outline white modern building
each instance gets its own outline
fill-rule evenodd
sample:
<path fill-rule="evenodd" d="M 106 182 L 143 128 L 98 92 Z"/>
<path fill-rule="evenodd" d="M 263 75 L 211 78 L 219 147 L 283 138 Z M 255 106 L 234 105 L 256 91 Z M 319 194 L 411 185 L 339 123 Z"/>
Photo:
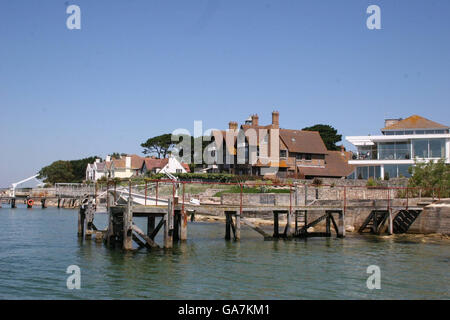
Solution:
<path fill-rule="evenodd" d="M 444 158 L 446 163 L 450 163 L 450 139 L 449 126 L 440 124 L 417 115 L 414 115 L 405 119 L 385 119 L 385 126 L 381 131 L 382 135 L 354 136 L 349 136 L 345 138 L 357 148 L 357 152 L 348 163 L 355 166 L 355 171 L 348 177 L 366 179 L 370 177 L 383 179 L 386 177 L 392 178 L 399 177 L 409 177 L 409 167 L 413 165 L 415 160 L 420 161 L 425 161 L 436 160 Z"/>

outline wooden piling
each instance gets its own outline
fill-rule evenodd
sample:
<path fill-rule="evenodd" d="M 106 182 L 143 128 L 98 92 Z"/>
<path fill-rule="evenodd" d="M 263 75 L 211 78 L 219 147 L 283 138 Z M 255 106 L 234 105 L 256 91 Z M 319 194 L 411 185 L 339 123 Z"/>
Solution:
<path fill-rule="evenodd" d="M 78 237 L 83 237 L 84 235 L 85 217 L 85 208 L 82 206 L 81 205 L 79 210 L 78 217 Z"/>
<path fill-rule="evenodd" d="M 225 229 L 225 240 L 231 240 L 231 223 L 230 219 L 231 217 L 229 212 L 227 210 L 225 213 L 226 218 Z"/>
<path fill-rule="evenodd" d="M 343 211 L 342 210 L 339 214 L 338 229 L 338 237 L 342 237 L 341 238 L 345 237 L 345 215 Z"/>
<path fill-rule="evenodd" d="M 132 238 L 133 224 L 132 220 L 133 216 L 132 211 L 132 207 L 131 196 L 130 196 L 126 207 L 123 216 L 123 249 L 126 250 L 132 250 Z"/>
<path fill-rule="evenodd" d="M 287 213 L 287 222 L 285 230 L 286 230 L 285 235 L 287 237 L 291 237 L 292 235 L 292 231 L 291 224 L 292 216 L 291 211 L 290 209 Z"/>
<path fill-rule="evenodd" d="M 16 208 L 16 200 L 17 199 L 13 198 L 11 200 L 11 208 L 14 209 Z"/>
<path fill-rule="evenodd" d="M 392 211 L 391 209 L 387 210 L 389 211 L 388 224 L 388 234 L 391 235 L 393 234 L 393 224 Z"/>
<path fill-rule="evenodd" d="M 168 199 L 168 211 L 164 216 L 164 247 L 165 249 L 169 249 L 173 247 L 173 242 L 172 231 L 174 231 L 170 228 L 171 224 L 173 228 L 173 221 L 172 223 L 173 217 L 173 203 L 172 199 Z"/>
<path fill-rule="evenodd" d="M 174 210 L 174 220 L 173 237 L 173 241 L 176 242 L 180 240 L 180 236 L 181 218 L 181 211 L 179 210 Z"/>
<path fill-rule="evenodd" d="M 327 213 L 326 220 L 326 232 L 327 236 L 330 236 L 331 234 L 331 226 L 330 221 L 331 223 L 331 219 L 330 217 L 331 213 Z"/>
<path fill-rule="evenodd" d="M 186 241 L 187 239 L 187 225 L 188 227 L 187 215 L 186 211 L 183 211 L 180 223 L 181 223 L 180 228 L 180 240 L 182 241 Z"/>
<path fill-rule="evenodd" d="M 278 212 L 274 211 L 273 213 L 274 219 L 274 231 L 273 236 L 274 238 L 278 238 L 279 236 L 279 216 Z"/>
<path fill-rule="evenodd" d="M 241 213 L 238 211 L 235 216 L 236 225 L 235 238 L 236 240 L 240 240 L 241 236 L 241 220 L 240 222 Z"/>

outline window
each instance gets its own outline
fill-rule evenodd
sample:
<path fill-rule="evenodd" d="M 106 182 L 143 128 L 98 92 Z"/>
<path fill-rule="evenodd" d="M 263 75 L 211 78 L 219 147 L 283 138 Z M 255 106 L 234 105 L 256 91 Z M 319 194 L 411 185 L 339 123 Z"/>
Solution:
<path fill-rule="evenodd" d="M 420 158 L 428 158 L 428 140 L 424 139 L 419 139 L 417 140 L 413 140 L 413 144 L 414 156 Z"/>
<path fill-rule="evenodd" d="M 412 165 L 404 164 L 400 164 L 398 165 L 384 165 L 384 171 L 385 177 L 389 176 L 389 178 L 405 177 L 409 177 L 411 176 L 409 173 L 409 167 Z"/>
<path fill-rule="evenodd" d="M 182 173 L 182 169 L 176 169 L 176 173 Z"/>
<path fill-rule="evenodd" d="M 409 170 L 410 165 L 404 164 L 400 164 L 402 165 L 398 165 L 398 177 L 409 177 L 411 176 L 408 170 Z"/>
<path fill-rule="evenodd" d="M 409 142 L 391 142 L 389 143 L 380 143 L 378 147 L 379 151 L 379 159 L 382 160 L 395 160 L 393 159 L 401 160 L 410 159 L 411 157 L 411 151 L 410 153 L 411 146 Z"/>
<path fill-rule="evenodd" d="M 388 178 L 386 177 L 392 178 L 396 178 L 397 176 L 397 165 L 384 165 L 384 178 Z"/>
<path fill-rule="evenodd" d="M 391 143 L 380 143 L 378 147 L 379 151 L 379 159 L 386 160 L 386 159 L 391 160 L 395 159 L 395 143 L 393 142 Z"/>
<path fill-rule="evenodd" d="M 430 139 L 429 142 L 429 154 L 430 158 L 440 158 L 445 157 L 445 140 L 443 139 Z"/>
<path fill-rule="evenodd" d="M 356 178 L 361 179 L 367 179 L 370 177 L 374 178 L 375 179 L 380 178 L 381 174 L 381 171 L 380 166 L 365 166 L 363 167 L 357 167 L 356 174 Z"/>
<path fill-rule="evenodd" d="M 310 154 L 305 154 L 305 160 L 310 161 L 312 160 L 312 155 Z"/>
<path fill-rule="evenodd" d="M 282 158 L 286 158 L 287 156 L 287 150 L 280 150 L 280 157 Z"/>

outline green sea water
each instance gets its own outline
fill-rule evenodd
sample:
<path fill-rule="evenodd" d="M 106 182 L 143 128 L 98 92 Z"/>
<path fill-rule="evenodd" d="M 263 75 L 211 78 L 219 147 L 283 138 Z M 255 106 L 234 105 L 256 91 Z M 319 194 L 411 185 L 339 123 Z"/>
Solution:
<path fill-rule="evenodd" d="M 5 205 L 0 210 L 0 299 L 450 299 L 450 250 L 448 241 L 437 241 L 406 236 L 381 237 L 348 235 L 345 239 L 329 238 L 316 238 L 298 241 L 263 241 L 260 235 L 249 229 L 243 228 L 241 242 L 224 241 L 225 229 L 223 223 L 188 223 L 188 242 L 177 245 L 169 252 L 148 252 L 144 250 L 136 252 L 125 252 L 109 249 L 94 241 L 80 241 L 77 236 L 77 210 L 51 208 L 12 209 Z M 65 271 L 69 265 L 78 265 L 81 271 L 81 289 L 67 289 L 66 281 L 69 275 Z M 366 283 L 368 276 L 367 267 L 371 265 L 378 265 L 381 271 L 381 289 L 368 290 Z M 94 223 L 100 228 L 106 227 L 107 214 L 97 214 Z M 134 218 L 140 229 L 146 230 L 146 221 L 142 218 Z M 161 244 L 163 239 L 157 237 L 156 241 Z"/>

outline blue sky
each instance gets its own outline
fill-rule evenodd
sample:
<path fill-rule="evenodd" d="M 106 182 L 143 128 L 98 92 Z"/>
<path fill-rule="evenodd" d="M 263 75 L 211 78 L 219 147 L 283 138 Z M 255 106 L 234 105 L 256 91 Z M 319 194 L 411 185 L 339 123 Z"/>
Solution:
<path fill-rule="evenodd" d="M 2 0 L 0 6 L 0 90 L 1 128 L 0 187 L 27 177 L 55 160 L 76 159 L 92 155 L 104 156 L 113 152 L 141 153 L 140 143 L 150 137 L 182 128 L 193 131 L 193 120 L 202 120 L 205 128 L 226 128 L 230 120 L 241 122 L 251 114 L 259 113 L 261 123 L 270 123 L 273 109 L 280 111 L 280 127 L 295 129 L 320 123 L 331 124 L 343 135 L 378 134 L 385 117 L 403 117 L 419 114 L 441 123 L 450 125 L 450 0 L 439 1 L 287 0 L 191 0 L 187 1 L 121 0 L 32 1 Z M 66 8 L 70 3 L 81 7 L 81 30 L 68 30 Z M 368 30 L 366 9 L 371 3 L 381 7 L 381 30 Z"/>

